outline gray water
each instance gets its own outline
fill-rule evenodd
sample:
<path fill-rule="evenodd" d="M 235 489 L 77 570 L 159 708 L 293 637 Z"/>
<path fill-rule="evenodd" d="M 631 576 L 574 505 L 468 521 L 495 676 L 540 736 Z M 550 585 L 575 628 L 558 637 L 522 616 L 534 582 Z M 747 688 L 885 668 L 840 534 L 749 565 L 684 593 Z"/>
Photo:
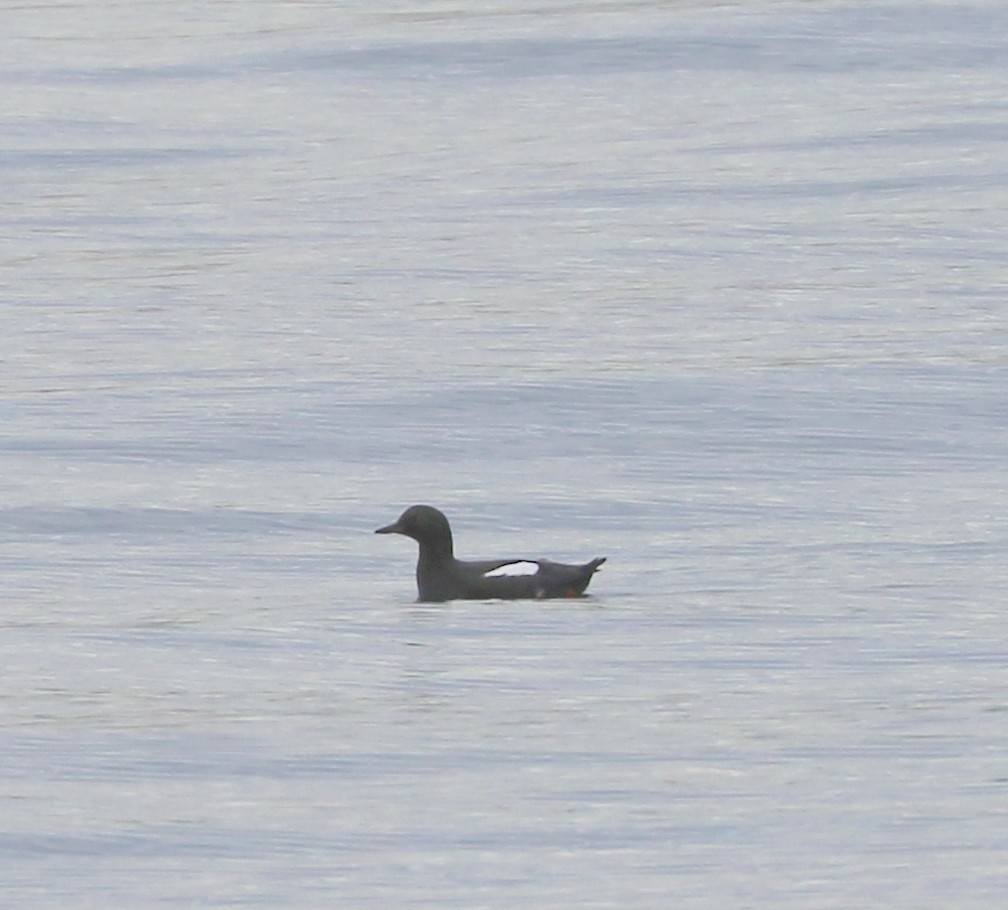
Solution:
<path fill-rule="evenodd" d="M 1008 9 L 1003 2 L 815 2 L 137 3 L 10 4 L 1 12 L 0 389 L 0 892 L 6 907 L 535 908 L 992 908 L 1008 890 L 1008 584 L 1006 214 L 1008 207 Z M 411 542 L 370 533 L 416 501 L 446 510 L 462 556 L 610 557 L 584 601 L 416 605 Z"/>

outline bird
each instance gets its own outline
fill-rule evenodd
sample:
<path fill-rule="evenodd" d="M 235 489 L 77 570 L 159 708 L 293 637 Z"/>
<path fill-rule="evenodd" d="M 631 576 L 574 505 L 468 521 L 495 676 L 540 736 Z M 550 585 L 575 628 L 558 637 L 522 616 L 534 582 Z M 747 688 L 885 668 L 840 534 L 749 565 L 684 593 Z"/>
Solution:
<path fill-rule="evenodd" d="M 582 596 L 594 574 L 607 558 L 599 557 L 581 565 L 562 564 L 543 559 L 505 559 L 466 561 L 455 558 L 451 528 L 446 516 L 439 510 L 429 505 L 413 505 L 405 510 L 395 522 L 375 530 L 377 534 L 399 534 L 412 538 L 420 545 L 416 574 L 419 602 L 441 602 L 459 599 L 473 600 L 578 597 Z"/>

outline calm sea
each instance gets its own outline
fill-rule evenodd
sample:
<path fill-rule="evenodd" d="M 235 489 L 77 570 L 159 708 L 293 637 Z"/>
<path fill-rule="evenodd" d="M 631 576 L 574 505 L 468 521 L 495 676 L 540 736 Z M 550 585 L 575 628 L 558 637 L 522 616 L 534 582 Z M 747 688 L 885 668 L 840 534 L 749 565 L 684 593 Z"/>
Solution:
<path fill-rule="evenodd" d="M 234 2 L 8 3 L 0 15 L 0 421 L 0 903 L 13 908 L 206 907 L 546 910 L 709 908 L 984 908 L 1000 905 L 1008 891 L 1008 15 L 1004 0 L 816 2 Z M 370 533 L 416 501 L 448 512 L 461 556 L 610 557 L 582 602 L 415 604 L 413 543 Z"/>

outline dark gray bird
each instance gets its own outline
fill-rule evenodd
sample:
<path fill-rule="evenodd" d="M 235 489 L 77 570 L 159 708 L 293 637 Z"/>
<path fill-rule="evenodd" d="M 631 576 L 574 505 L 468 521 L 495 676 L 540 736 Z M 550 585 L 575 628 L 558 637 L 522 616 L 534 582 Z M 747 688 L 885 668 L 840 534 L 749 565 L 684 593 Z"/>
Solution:
<path fill-rule="evenodd" d="M 596 570 L 606 561 L 604 557 L 594 559 L 582 565 L 561 564 L 542 559 L 505 559 L 470 561 L 459 560 L 454 557 L 452 533 L 446 517 L 438 509 L 424 505 L 415 505 L 405 510 L 396 522 L 376 530 L 378 534 L 398 533 L 413 539 L 420 545 L 416 574 L 420 602 L 437 602 L 455 599 L 504 599 L 578 597 L 583 594 Z"/>

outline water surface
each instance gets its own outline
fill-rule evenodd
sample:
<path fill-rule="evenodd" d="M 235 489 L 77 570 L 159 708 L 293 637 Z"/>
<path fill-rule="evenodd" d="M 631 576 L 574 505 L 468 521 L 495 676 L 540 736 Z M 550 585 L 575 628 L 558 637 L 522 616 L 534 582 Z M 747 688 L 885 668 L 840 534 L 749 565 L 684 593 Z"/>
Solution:
<path fill-rule="evenodd" d="M 1003 213 L 1008 205 L 1008 15 L 998 2 L 496 4 L 465 6 L 274 3 L 24 4 L 5 13 L 0 158 L 3 166 L 0 511 L 3 605 L 0 665 L 0 863 L 8 899 L 19 906 L 516 907 L 992 907 L 1008 888 L 1006 801 L 1006 339 Z M 370 534 L 415 501 L 448 511 L 462 556 L 610 557 L 581 602 L 416 605 L 411 543 Z"/>

